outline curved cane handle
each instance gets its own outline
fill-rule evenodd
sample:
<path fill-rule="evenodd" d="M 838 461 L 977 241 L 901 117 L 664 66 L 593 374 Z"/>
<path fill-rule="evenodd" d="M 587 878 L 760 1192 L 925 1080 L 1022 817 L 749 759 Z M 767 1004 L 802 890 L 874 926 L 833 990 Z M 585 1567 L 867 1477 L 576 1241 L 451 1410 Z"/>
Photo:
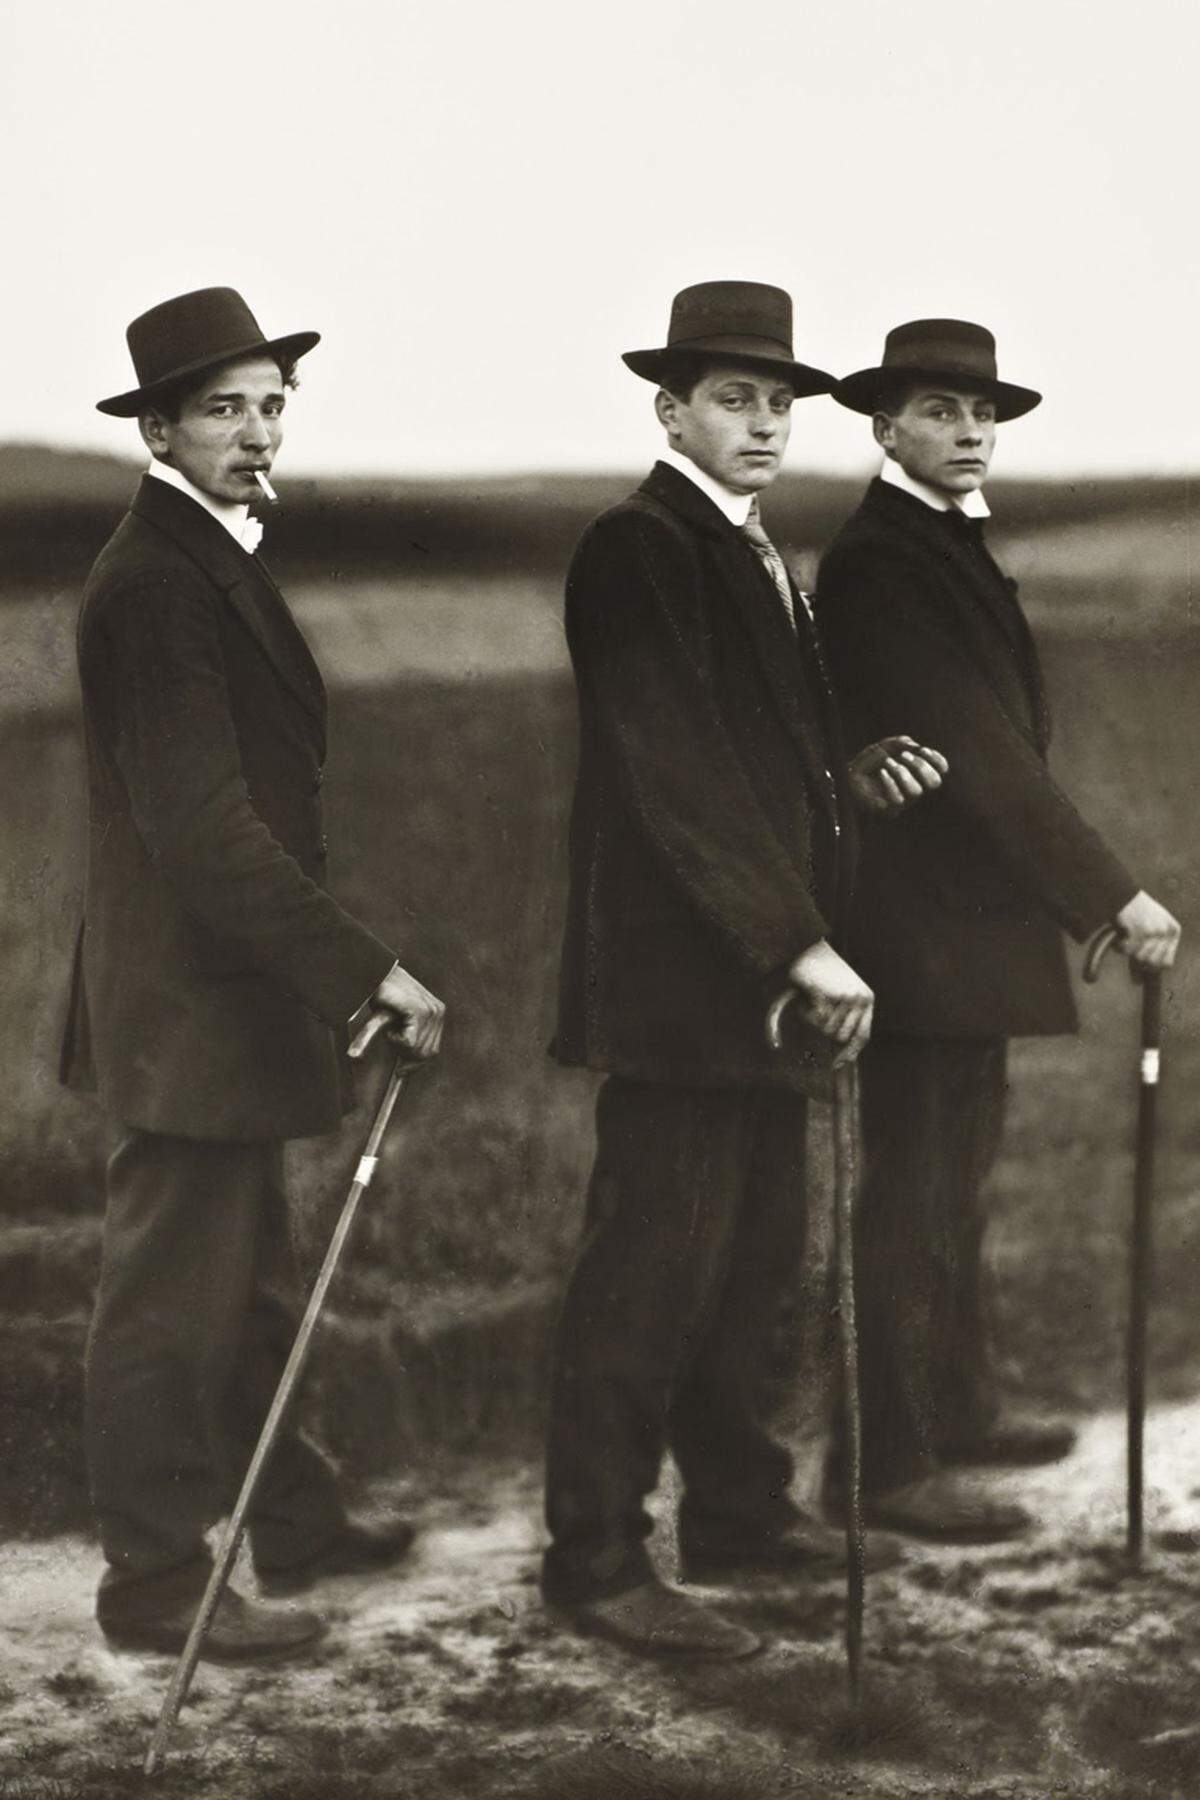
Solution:
<path fill-rule="evenodd" d="M 347 1055 L 357 1061 L 364 1057 L 377 1036 L 396 1023 L 397 1015 L 390 1008 L 376 1008 L 360 1027 L 348 1048 Z M 398 1058 L 407 1069 L 414 1069 L 422 1065 L 425 1060 L 406 1044 L 392 1040 Z"/>
<path fill-rule="evenodd" d="M 798 989 L 790 986 L 776 997 L 769 1010 L 765 1026 L 767 1043 L 772 1050 L 779 1051 L 782 1047 L 781 1023 L 783 1015 L 787 1007 L 797 996 Z"/>
<path fill-rule="evenodd" d="M 1085 958 L 1083 973 L 1084 980 L 1089 983 L 1094 983 L 1098 980 L 1104 957 L 1118 942 L 1122 935 L 1118 927 L 1110 924 L 1103 927 L 1096 933 L 1088 947 Z"/>

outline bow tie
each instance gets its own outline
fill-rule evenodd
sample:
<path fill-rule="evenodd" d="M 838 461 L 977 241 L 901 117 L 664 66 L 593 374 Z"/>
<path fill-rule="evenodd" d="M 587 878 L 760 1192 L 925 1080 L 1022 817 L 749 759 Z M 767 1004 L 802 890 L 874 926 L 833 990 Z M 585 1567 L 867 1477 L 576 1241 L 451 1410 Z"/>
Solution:
<path fill-rule="evenodd" d="M 262 539 L 264 527 L 261 521 L 252 516 L 248 516 L 242 529 L 240 541 L 243 549 L 250 555 L 255 553 Z"/>

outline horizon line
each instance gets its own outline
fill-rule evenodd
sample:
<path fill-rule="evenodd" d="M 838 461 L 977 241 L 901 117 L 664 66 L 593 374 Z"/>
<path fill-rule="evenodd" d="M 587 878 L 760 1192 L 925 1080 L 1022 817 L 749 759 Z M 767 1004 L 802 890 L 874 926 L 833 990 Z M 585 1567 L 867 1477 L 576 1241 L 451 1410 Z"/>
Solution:
<path fill-rule="evenodd" d="M 604 480 L 641 479 L 642 464 L 618 464 L 516 465 L 467 468 L 448 466 L 421 469 L 394 467 L 361 468 L 327 465 L 302 465 L 281 471 L 280 480 L 430 483 L 531 481 L 567 477 Z M 1000 473 L 990 478 L 991 483 L 1102 481 L 1192 481 L 1200 474 L 1194 466 L 1162 466 L 1134 468 L 1078 466 L 1067 469 L 1028 469 L 1013 473 Z M 28 450 L 65 456 L 84 456 L 135 470 L 145 469 L 145 456 L 106 449 L 83 443 L 24 437 L 0 437 L 0 452 Z M 850 482 L 862 481 L 862 471 L 834 469 L 809 462 L 798 462 L 781 470 L 778 479 L 795 476 Z"/>

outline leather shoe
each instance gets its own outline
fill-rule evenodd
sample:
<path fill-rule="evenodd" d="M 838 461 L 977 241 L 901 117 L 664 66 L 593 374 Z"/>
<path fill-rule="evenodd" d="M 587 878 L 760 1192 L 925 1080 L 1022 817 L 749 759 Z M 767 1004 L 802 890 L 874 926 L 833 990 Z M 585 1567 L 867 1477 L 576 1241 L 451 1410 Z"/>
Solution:
<path fill-rule="evenodd" d="M 864 1496 L 864 1514 L 869 1522 L 909 1535 L 944 1543 L 977 1544 L 1007 1540 L 1023 1533 L 1032 1523 L 1029 1513 L 1021 1506 L 989 1496 L 950 1471 L 941 1471 L 886 1493 Z"/>
<path fill-rule="evenodd" d="M 1048 1420 L 1018 1413 L 1004 1413 L 987 1429 L 968 1439 L 953 1444 L 941 1452 L 944 1462 L 959 1465 L 978 1465 L 1035 1466 L 1060 1460 L 1070 1454 L 1078 1436 L 1073 1426 L 1063 1419 Z"/>
<path fill-rule="evenodd" d="M 281 1568 L 265 1567 L 256 1559 L 255 1568 L 261 1589 L 271 1595 L 291 1594 L 309 1590 L 320 1578 L 377 1572 L 399 1561 L 410 1548 L 416 1536 L 415 1527 L 406 1519 L 393 1517 L 382 1521 L 347 1519 L 339 1532 L 311 1557 Z"/>
<path fill-rule="evenodd" d="M 767 1578 L 783 1580 L 808 1576 L 821 1578 L 843 1574 L 849 1562 L 845 1530 L 806 1515 L 771 1538 L 731 1553 L 681 1549 L 681 1568 L 685 1581 L 715 1585 Z M 885 1531 L 865 1535 L 865 1565 L 868 1572 L 879 1572 L 898 1565 L 905 1553 L 898 1539 Z"/>
<path fill-rule="evenodd" d="M 761 1648 L 761 1640 L 752 1632 L 653 1580 L 615 1595 L 567 1607 L 554 1607 L 580 1632 L 609 1639 L 636 1653 L 653 1656 L 674 1656 L 716 1660 L 731 1660 L 751 1656 Z"/>
<path fill-rule="evenodd" d="M 238 1662 L 288 1656 L 316 1642 L 327 1628 L 319 1615 L 305 1609 L 267 1605 L 227 1588 L 222 1594 L 202 1644 L 201 1657 L 217 1662 Z M 148 1651 L 177 1656 L 184 1648 L 200 1603 L 199 1594 L 162 1612 L 138 1617 L 101 1619 L 101 1628 L 109 1645 L 114 1649 Z"/>

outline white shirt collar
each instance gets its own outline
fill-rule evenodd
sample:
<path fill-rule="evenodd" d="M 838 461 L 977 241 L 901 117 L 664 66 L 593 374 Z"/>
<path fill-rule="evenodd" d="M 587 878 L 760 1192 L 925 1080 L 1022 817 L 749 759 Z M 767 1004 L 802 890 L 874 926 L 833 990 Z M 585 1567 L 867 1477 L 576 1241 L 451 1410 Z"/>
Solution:
<path fill-rule="evenodd" d="M 194 484 L 176 468 L 153 457 L 147 474 L 182 492 L 198 504 L 217 520 L 243 549 L 252 554 L 262 534 L 261 522 L 250 518 L 247 504 L 225 501 L 209 494 Z"/>
<path fill-rule="evenodd" d="M 690 480 L 718 507 L 731 524 L 739 528 L 746 523 L 753 500 L 753 494 L 737 494 L 712 478 L 690 459 L 668 446 L 660 452 L 660 460 Z"/>
<path fill-rule="evenodd" d="M 885 457 L 879 479 L 908 493 L 936 511 L 947 512 L 956 509 L 968 517 L 981 519 L 990 517 L 990 509 L 980 489 L 972 490 L 960 496 L 947 494 L 908 475 L 898 461 L 891 457 Z"/>

